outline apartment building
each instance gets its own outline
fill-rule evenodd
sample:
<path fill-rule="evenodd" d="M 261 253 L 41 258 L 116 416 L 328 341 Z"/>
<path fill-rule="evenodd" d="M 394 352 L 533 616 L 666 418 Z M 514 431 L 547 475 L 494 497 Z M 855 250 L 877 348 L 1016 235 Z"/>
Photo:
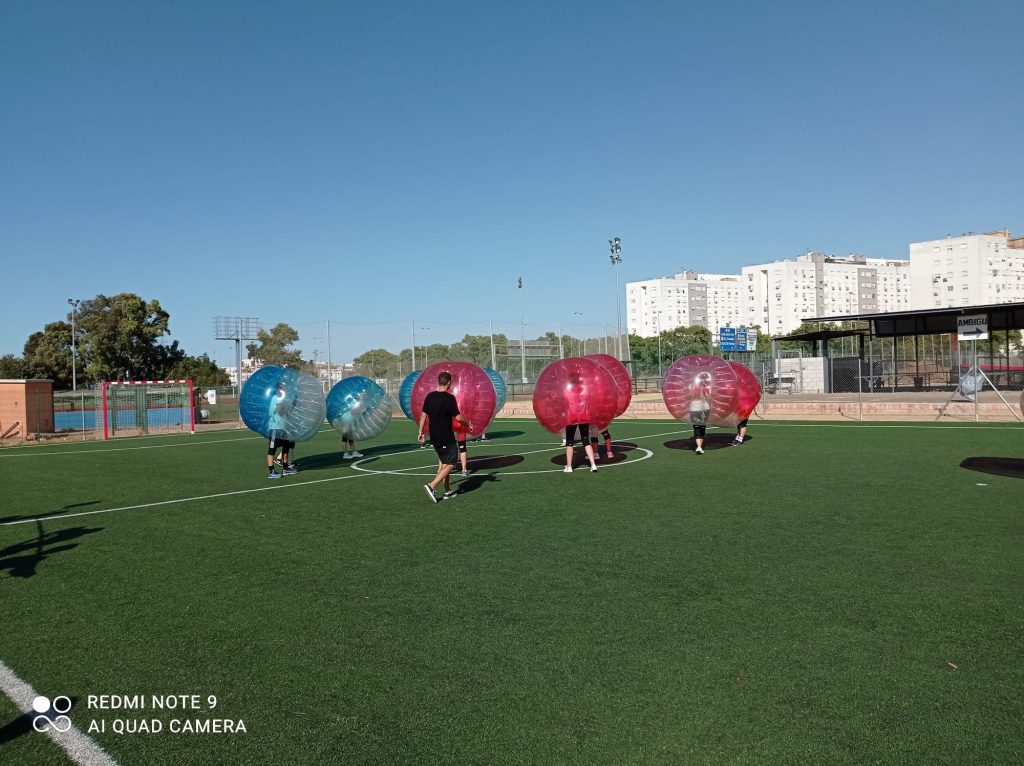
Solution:
<path fill-rule="evenodd" d="M 818 252 L 809 252 L 794 259 L 743 267 L 741 274 L 744 296 L 740 323 L 748 326 L 759 325 L 767 334 L 778 335 L 792 332 L 810 317 L 893 311 L 907 309 L 910 287 L 909 262 L 904 260 L 871 258 L 858 254 L 840 257 Z"/>
<path fill-rule="evenodd" d="M 741 308 L 741 288 L 739 275 L 701 274 L 694 271 L 684 271 L 672 276 L 626 284 L 627 331 L 643 337 L 655 337 L 661 331 L 674 329 L 678 327 L 703 326 L 716 333 L 720 327 L 730 323 L 737 326 Z"/>
<path fill-rule="evenodd" d="M 981 234 L 969 233 L 910 245 L 911 309 L 925 309 L 1024 301 L 1024 237 L 1014 238 L 1007 229 Z"/>

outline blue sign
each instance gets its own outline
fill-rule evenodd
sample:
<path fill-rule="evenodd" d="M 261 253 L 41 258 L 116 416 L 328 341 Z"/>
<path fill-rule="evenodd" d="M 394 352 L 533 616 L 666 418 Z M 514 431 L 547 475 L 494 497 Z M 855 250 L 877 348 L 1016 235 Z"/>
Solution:
<path fill-rule="evenodd" d="M 722 351 L 737 351 L 737 328 L 729 327 L 721 327 L 719 333 L 719 349 Z"/>

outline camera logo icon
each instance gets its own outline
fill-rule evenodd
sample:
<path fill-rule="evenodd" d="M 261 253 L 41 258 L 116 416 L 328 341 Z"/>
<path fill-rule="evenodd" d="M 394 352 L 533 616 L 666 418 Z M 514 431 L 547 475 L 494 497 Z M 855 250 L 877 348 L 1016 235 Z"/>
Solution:
<path fill-rule="evenodd" d="M 32 726 L 38 732 L 45 732 L 51 729 L 58 732 L 67 732 L 72 726 L 71 719 L 66 715 L 72 707 L 72 703 L 69 697 L 63 695 L 55 697 L 52 701 L 47 697 L 40 695 L 33 700 L 32 707 L 34 712 Z"/>

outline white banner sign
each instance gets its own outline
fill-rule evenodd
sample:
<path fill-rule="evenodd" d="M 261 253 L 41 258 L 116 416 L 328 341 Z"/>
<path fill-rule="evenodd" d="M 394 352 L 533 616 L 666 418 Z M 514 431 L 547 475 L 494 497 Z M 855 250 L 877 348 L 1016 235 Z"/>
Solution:
<path fill-rule="evenodd" d="M 988 319 L 987 315 L 957 316 L 957 331 L 959 340 L 984 340 L 988 339 Z"/>

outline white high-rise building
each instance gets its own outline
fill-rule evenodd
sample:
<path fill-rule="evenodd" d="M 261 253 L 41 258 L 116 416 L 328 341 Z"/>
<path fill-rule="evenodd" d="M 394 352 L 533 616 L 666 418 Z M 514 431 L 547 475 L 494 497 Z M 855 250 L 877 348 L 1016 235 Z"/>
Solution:
<path fill-rule="evenodd" d="M 702 274 L 692 271 L 685 271 L 673 276 L 626 284 L 627 326 L 628 332 L 644 337 L 654 337 L 661 331 L 674 329 L 678 327 L 703 326 L 715 333 L 726 324 L 738 325 L 741 311 L 741 284 L 739 275 Z"/>
<path fill-rule="evenodd" d="M 911 282 L 912 286 L 909 309 L 928 309 L 1024 301 L 1024 237 L 1013 238 L 1007 229 L 979 235 L 968 233 L 958 237 L 948 236 L 944 239 L 911 244 L 909 249 Z"/>
<path fill-rule="evenodd" d="M 842 257 L 810 252 L 793 259 L 742 267 L 741 281 L 743 286 L 742 309 L 739 324 L 750 326 L 758 325 L 768 334 L 775 336 L 793 332 L 805 319 L 815 317 L 903 310 L 908 308 L 910 289 L 909 262 L 905 260 L 869 258 L 858 254 Z"/>

